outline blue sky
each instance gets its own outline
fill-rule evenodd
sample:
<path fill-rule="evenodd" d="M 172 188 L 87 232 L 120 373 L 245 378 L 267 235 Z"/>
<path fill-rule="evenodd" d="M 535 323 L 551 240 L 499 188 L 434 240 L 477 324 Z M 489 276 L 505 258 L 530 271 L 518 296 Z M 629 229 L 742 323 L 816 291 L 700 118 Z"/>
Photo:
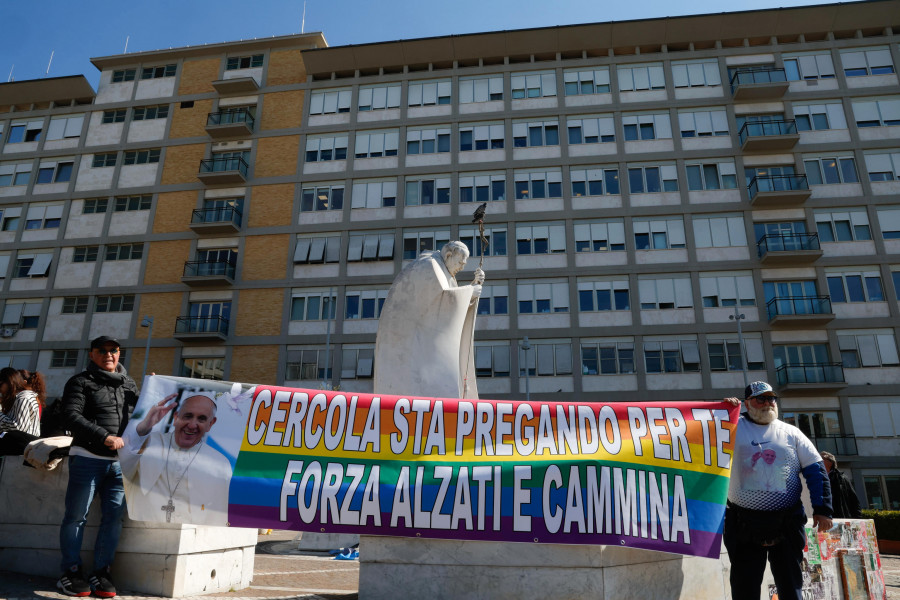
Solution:
<path fill-rule="evenodd" d="M 84 74 L 96 88 L 99 75 L 89 58 L 123 53 L 127 36 L 129 52 L 299 33 L 304 0 L 147 0 L 139 3 L 126 0 L 39 0 L 27 2 L 4 1 L 4 19 L 0 26 L 0 82 L 6 81 L 11 71 L 15 81 L 44 77 L 50 56 L 54 53 L 49 76 Z M 307 0 L 305 32 L 322 31 L 329 45 L 335 45 L 591 22 L 627 20 L 716 12 L 821 4 L 822 0 L 694 0 L 688 3 L 657 0 L 632 0 L 625 2 L 605 0 Z"/>

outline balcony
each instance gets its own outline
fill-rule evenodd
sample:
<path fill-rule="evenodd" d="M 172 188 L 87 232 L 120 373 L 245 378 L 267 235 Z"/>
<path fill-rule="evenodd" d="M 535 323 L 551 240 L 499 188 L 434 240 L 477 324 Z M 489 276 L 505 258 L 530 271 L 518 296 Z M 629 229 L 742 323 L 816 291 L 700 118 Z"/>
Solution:
<path fill-rule="evenodd" d="M 750 152 L 761 151 L 765 152 L 787 150 L 792 148 L 798 143 L 800 136 L 797 129 L 795 120 L 780 120 L 765 122 L 746 122 L 739 131 L 739 139 L 742 150 Z"/>
<path fill-rule="evenodd" d="M 192 211 L 192 215 L 190 227 L 195 233 L 211 233 L 216 234 L 231 233 L 235 233 L 239 231 L 242 223 L 242 215 L 241 211 L 234 207 L 222 207 L 220 208 L 200 209 Z"/>
<path fill-rule="evenodd" d="M 254 93 L 260 88 L 257 82 L 253 77 L 241 77 L 214 81 L 212 83 L 215 90 L 221 95 L 232 95 Z"/>
<path fill-rule="evenodd" d="M 248 167 L 246 161 L 239 157 L 229 157 L 227 158 L 214 158 L 201 160 L 198 178 L 205 184 L 209 185 L 245 183 L 247 179 Z"/>
<path fill-rule="evenodd" d="M 784 69 L 769 67 L 758 67 L 754 68 L 742 68 L 735 71 L 730 80 L 732 94 L 734 99 L 742 101 L 773 100 L 782 98 L 789 87 Z"/>
<path fill-rule="evenodd" d="M 803 327 L 811 325 L 822 325 L 829 322 L 836 317 L 832 312 L 831 302 L 829 296 L 788 296 L 774 298 L 767 303 L 767 312 L 769 321 L 772 326 L 789 327 Z"/>
<path fill-rule="evenodd" d="M 229 320 L 221 316 L 203 317 L 179 316 L 176 320 L 176 325 L 174 335 L 175 338 L 183 341 L 224 341 L 227 337 L 229 324 Z"/>
<path fill-rule="evenodd" d="M 757 243 L 758 254 L 761 263 L 766 265 L 807 264 L 814 262 L 823 255 L 817 233 L 801 233 L 799 234 L 765 234 Z"/>
<path fill-rule="evenodd" d="M 234 108 L 208 114 L 206 129 L 207 133 L 214 139 L 222 139 L 240 137 L 246 136 L 252 134 L 255 123 L 255 119 L 247 108 Z"/>
<path fill-rule="evenodd" d="M 858 455 L 857 445 L 855 435 L 823 435 L 817 436 L 808 436 L 816 448 L 821 452 L 829 452 L 837 456 L 854 456 Z"/>
<path fill-rule="evenodd" d="M 225 261 L 189 261 L 185 263 L 183 274 L 182 282 L 192 286 L 200 287 L 204 286 L 225 285 L 232 285 L 235 275 L 235 265 Z"/>
<path fill-rule="evenodd" d="M 756 176 L 751 179 L 748 189 L 750 201 L 754 208 L 782 207 L 802 204 L 811 196 L 806 175 L 779 175 L 777 176 Z"/>
<path fill-rule="evenodd" d="M 798 394 L 832 392 L 845 388 L 846 384 L 841 363 L 798 363 L 779 366 L 776 370 L 776 379 L 779 390 Z"/>

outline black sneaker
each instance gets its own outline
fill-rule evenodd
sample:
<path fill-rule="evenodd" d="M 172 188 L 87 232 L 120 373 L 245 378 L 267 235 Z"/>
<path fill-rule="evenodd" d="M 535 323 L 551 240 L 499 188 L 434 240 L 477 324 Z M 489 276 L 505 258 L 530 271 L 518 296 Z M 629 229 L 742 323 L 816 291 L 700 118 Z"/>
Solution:
<path fill-rule="evenodd" d="M 111 598 L 116 596 L 116 590 L 111 578 L 109 565 L 105 568 L 94 571 L 90 577 L 90 585 L 93 591 L 93 595 L 102 598 Z"/>
<path fill-rule="evenodd" d="M 70 596 L 75 596 L 79 597 L 88 596 L 91 592 L 91 587 L 85 579 L 82 573 L 80 566 L 75 566 L 64 572 L 57 582 L 57 588 L 64 594 Z"/>

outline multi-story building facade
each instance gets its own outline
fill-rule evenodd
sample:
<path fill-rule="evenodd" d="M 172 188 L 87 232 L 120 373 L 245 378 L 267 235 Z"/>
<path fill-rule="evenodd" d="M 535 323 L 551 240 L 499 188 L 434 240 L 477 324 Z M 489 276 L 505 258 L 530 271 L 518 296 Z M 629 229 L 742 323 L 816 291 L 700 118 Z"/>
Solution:
<path fill-rule="evenodd" d="M 900 84 L 900 1 L 871 2 L 536 29 L 328 48 L 319 33 L 93 59 L 102 76 L 96 95 L 80 77 L 0 85 L 0 274 L 4 277 L 0 363 L 37 367 L 58 387 L 85 359 L 87 340 L 103 332 L 122 338 L 131 372 L 141 372 L 152 317 L 148 371 L 305 387 L 370 391 L 378 314 L 394 276 L 420 252 L 459 238 L 473 250 L 464 280 L 483 257 L 471 212 L 486 201 L 486 281 L 478 311 L 475 360 L 481 397 L 596 401 L 713 399 L 740 393 L 747 380 L 769 379 L 780 390 L 782 415 L 839 458 L 870 506 L 900 506 L 900 359 Z"/>

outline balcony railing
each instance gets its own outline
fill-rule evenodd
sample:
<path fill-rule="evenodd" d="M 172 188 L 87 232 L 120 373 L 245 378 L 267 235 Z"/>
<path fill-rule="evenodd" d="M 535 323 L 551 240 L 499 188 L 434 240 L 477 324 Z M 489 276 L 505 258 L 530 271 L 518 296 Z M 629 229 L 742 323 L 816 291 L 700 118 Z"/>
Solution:
<path fill-rule="evenodd" d="M 794 234 L 766 234 L 757 242 L 758 256 L 763 257 L 770 252 L 786 252 L 817 251 L 821 250 L 818 235 L 817 233 L 796 233 Z"/>
<path fill-rule="evenodd" d="M 240 157 L 228 157 L 226 158 L 214 158 L 201 160 L 200 169 L 200 174 L 209 173 L 219 173 L 235 171 L 240 172 L 246 179 L 248 171 L 248 164 Z"/>
<path fill-rule="evenodd" d="M 235 124 L 236 123 L 246 123 L 252 130 L 255 120 L 248 108 L 237 108 L 235 109 L 230 109 L 208 114 L 207 127 L 214 126 Z"/>
<path fill-rule="evenodd" d="M 828 452 L 837 455 L 853 456 L 858 455 L 857 443 L 855 435 L 823 435 L 819 436 L 809 436 L 811 441 L 819 452 Z"/>
<path fill-rule="evenodd" d="M 845 383 L 845 380 L 841 363 L 797 363 L 779 366 L 776 370 L 776 379 L 779 386 L 795 384 Z"/>
<path fill-rule="evenodd" d="M 234 278 L 236 268 L 235 265 L 227 261 L 189 261 L 185 263 L 183 277 L 226 277 L 232 279 Z"/>
<path fill-rule="evenodd" d="M 175 334 L 205 334 L 209 333 L 220 334 L 223 336 L 227 335 L 229 324 L 229 320 L 221 316 L 203 317 L 199 317 L 182 316 L 176 318 L 176 323 Z"/>
<path fill-rule="evenodd" d="M 211 225 L 218 224 L 231 224 L 239 228 L 242 221 L 242 215 L 241 211 L 234 207 L 219 207 L 221 208 L 198 209 L 192 211 L 192 215 L 191 224 L 207 224 Z"/>
<path fill-rule="evenodd" d="M 779 316 L 795 316 L 828 315 L 832 313 L 831 302 L 829 296 L 790 296 L 774 298 L 767 303 L 768 318 L 772 319 Z"/>
<path fill-rule="evenodd" d="M 753 199 L 758 193 L 809 190 L 808 182 L 806 175 L 779 175 L 775 176 L 753 176 L 748 187 L 750 198 Z"/>
<path fill-rule="evenodd" d="M 785 149 L 793 147 L 799 139 L 799 135 L 795 120 L 778 120 L 762 122 L 746 122 L 739 131 L 739 142 L 744 150 L 764 150 Z"/>
<path fill-rule="evenodd" d="M 776 97 L 783 95 L 789 86 L 784 68 L 764 67 L 750 67 L 736 70 L 730 80 L 731 90 L 734 97 L 742 99 Z"/>

